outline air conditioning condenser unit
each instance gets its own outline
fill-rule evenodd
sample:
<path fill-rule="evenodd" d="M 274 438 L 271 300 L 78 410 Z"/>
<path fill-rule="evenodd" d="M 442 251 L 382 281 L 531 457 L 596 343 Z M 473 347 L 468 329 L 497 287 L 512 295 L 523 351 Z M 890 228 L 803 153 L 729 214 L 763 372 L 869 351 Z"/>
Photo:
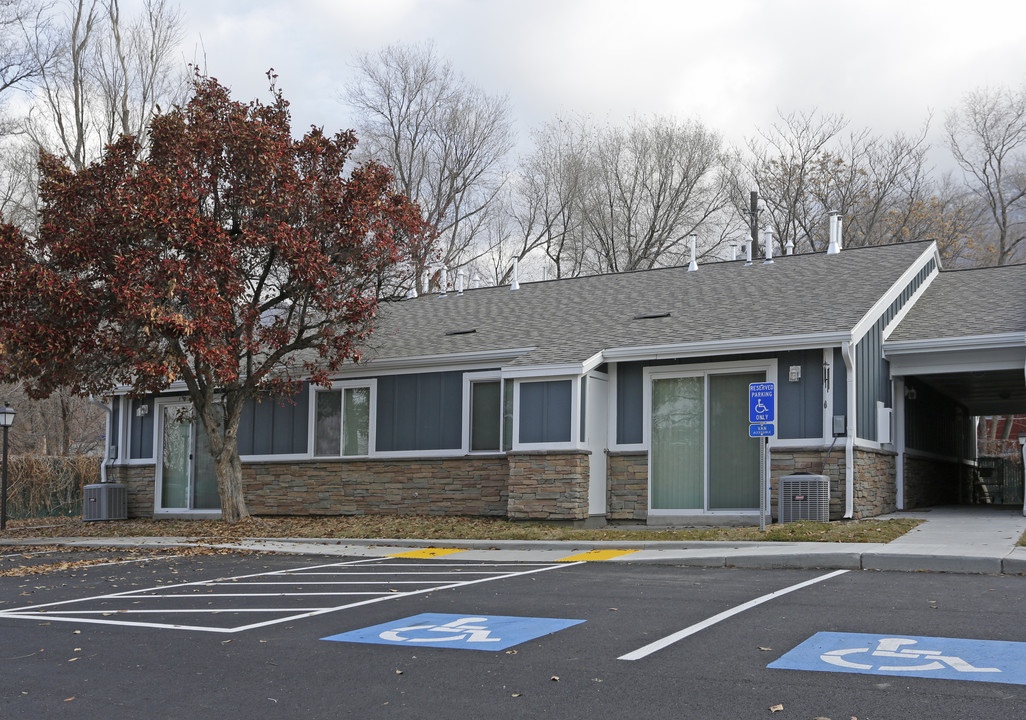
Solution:
<path fill-rule="evenodd" d="M 830 484 L 828 475 L 798 474 L 780 477 L 778 504 L 778 522 L 783 523 L 793 522 L 798 520 L 829 521 Z"/>
<path fill-rule="evenodd" d="M 84 486 L 83 494 L 83 521 L 117 520 L 127 519 L 127 489 L 125 485 L 120 483 L 97 483 Z"/>

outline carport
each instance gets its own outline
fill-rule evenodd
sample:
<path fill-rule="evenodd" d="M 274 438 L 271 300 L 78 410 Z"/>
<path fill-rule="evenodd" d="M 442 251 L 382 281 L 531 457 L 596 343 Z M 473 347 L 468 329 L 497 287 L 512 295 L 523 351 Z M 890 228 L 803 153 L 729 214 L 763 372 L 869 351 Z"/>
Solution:
<path fill-rule="evenodd" d="M 1026 414 L 1026 264 L 939 272 L 904 318 L 897 318 L 885 334 L 884 353 L 890 366 L 895 402 L 895 449 L 897 453 L 897 505 L 902 509 L 972 501 L 977 472 L 976 419 L 982 416 Z"/>

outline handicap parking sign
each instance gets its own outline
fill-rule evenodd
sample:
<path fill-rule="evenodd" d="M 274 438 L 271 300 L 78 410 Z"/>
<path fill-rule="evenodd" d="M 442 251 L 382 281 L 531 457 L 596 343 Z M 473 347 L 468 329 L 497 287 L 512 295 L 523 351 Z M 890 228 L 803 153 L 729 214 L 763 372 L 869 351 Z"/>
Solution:
<path fill-rule="evenodd" d="M 926 677 L 1026 685 L 1026 643 L 915 636 L 900 636 L 847 633 L 819 632 L 770 664 L 768 668 L 839 672 L 880 675 Z"/>
<path fill-rule="evenodd" d="M 359 643 L 467 649 L 497 651 L 585 622 L 584 620 L 506 616 L 457 615 L 433 613 L 423 613 L 411 617 L 323 638 L 323 640 Z"/>
<path fill-rule="evenodd" d="M 775 386 L 773 382 L 749 383 L 749 424 L 766 423 L 773 423 L 775 419 L 774 405 L 775 401 Z"/>

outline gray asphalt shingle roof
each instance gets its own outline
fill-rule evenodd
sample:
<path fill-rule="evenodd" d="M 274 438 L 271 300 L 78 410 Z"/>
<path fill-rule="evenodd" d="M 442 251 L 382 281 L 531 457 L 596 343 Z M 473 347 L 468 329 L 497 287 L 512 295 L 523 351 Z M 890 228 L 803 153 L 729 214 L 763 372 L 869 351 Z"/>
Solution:
<path fill-rule="evenodd" d="M 468 290 L 461 297 L 452 292 L 440 299 L 436 294 L 381 306 L 364 358 L 370 360 L 454 354 L 527 347 L 536 348 L 506 365 L 541 365 L 582 362 L 603 349 L 803 335 L 850 331 L 874 304 L 929 247 L 929 243 L 911 243 L 881 247 L 849 249 L 833 256 L 822 253 L 778 257 L 769 265 L 759 261 L 747 268 L 743 261 L 704 264 L 694 273 L 682 267 L 521 284 L 520 290 L 512 291 L 506 286 Z M 637 314 L 670 312 L 669 317 L 635 320 Z M 474 333 L 450 335 L 446 332 L 472 329 Z"/>
<path fill-rule="evenodd" d="M 931 284 L 888 339 L 888 343 L 1021 332 L 1026 332 L 1026 265 L 1005 266 L 942 272 Z"/>

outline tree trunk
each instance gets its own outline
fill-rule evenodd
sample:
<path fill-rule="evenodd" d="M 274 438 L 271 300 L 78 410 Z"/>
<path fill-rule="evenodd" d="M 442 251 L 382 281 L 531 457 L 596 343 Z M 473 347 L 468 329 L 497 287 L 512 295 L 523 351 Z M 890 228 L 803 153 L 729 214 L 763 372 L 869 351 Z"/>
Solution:
<path fill-rule="evenodd" d="M 242 490 L 242 471 L 241 462 L 237 449 L 237 443 L 231 443 L 225 442 L 224 447 L 215 461 L 223 520 L 230 523 L 235 523 L 250 516 Z"/>
<path fill-rule="evenodd" d="M 195 410 L 203 430 L 207 435 L 214 461 L 223 520 L 233 524 L 250 516 L 243 493 L 241 461 L 238 450 L 238 426 L 241 415 L 242 401 L 239 397 L 226 398 L 227 409 L 214 399 L 212 391 L 203 391 L 198 388 L 190 388 Z"/>

